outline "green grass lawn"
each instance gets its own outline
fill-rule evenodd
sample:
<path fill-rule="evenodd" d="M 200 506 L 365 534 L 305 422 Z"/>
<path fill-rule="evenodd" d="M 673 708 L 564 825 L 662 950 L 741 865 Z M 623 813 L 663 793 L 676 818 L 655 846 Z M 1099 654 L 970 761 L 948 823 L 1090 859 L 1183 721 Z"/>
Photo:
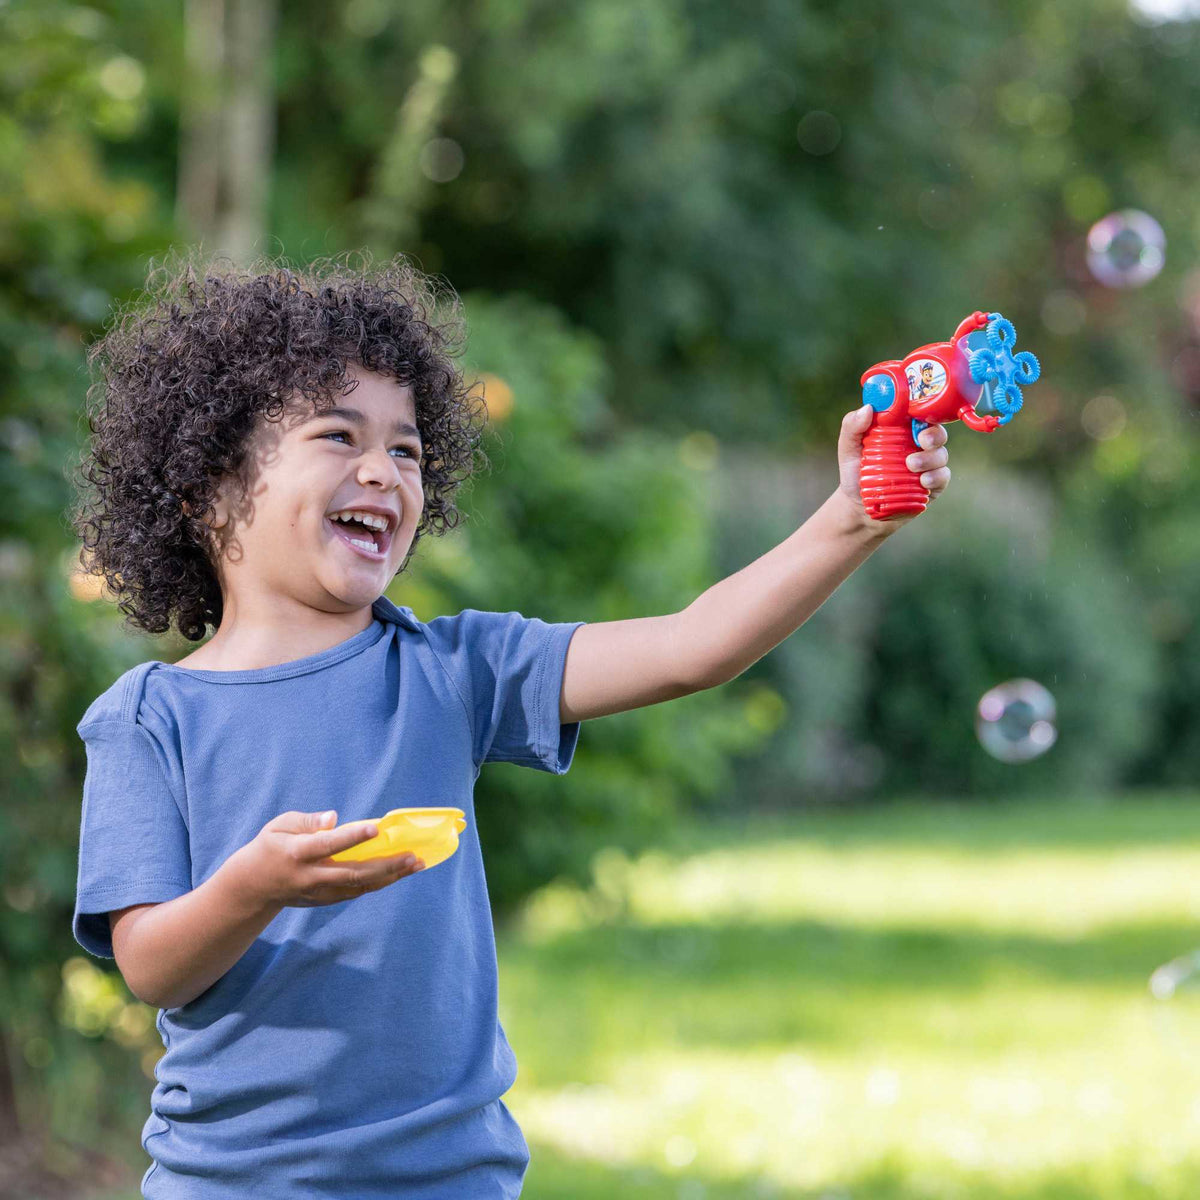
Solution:
<path fill-rule="evenodd" d="M 1167 1002 L 1150 995 L 1148 977 L 1161 963 L 1200 948 L 1200 797 L 1137 795 L 1104 804 L 896 805 L 881 810 L 798 813 L 791 818 L 676 829 L 657 851 L 632 862 L 614 851 L 601 856 L 596 889 L 545 888 L 499 940 L 502 1022 L 518 1057 L 520 1077 L 507 1098 L 534 1155 L 523 1194 L 531 1199 L 806 1197 L 824 1200 L 916 1200 L 933 1196 L 983 1200 L 1192 1200 L 1200 1194 L 1200 1005 L 1186 988 Z"/>

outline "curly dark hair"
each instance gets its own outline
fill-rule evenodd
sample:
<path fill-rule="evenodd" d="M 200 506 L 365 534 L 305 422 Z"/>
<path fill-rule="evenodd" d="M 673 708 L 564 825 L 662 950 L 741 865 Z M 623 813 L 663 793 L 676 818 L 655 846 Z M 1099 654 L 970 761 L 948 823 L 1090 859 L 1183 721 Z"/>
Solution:
<path fill-rule="evenodd" d="M 346 371 L 348 361 L 411 386 L 422 447 L 423 512 L 399 574 L 406 568 L 424 531 L 442 535 L 463 517 L 452 501 L 456 491 L 487 458 L 480 445 L 487 406 L 453 361 L 465 341 L 465 321 L 457 294 L 444 279 L 426 276 L 402 255 L 374 268 L 365 249 L 359 267 L 345 254 L 319 259 L 306 268 L 292 269 L 286 259 L 262 257 L 240 269 L 223 255 L 196 262 L 196 254 L 168 254 L 157 266 L 150 260 L 145 292 L 153 306 L 131 301 L 87 351 L 89 372 L 99 366 L 99 376 L 88 389 L 87 414 L 91 438 L 73 477 L 78 496 L 69 518 L 83 545 L 79 559 L 87 574 L 102 576 L 132 628 L 164 634 L 174 621 L 185 640 L 198 641 L 222 621 L 223 603 L 206 516 L 224 475 L 247 482 L 248 439 L 261 415 L 274 422 L 307 400 L 308 412 L 325 410 L 355 386 Z"/>

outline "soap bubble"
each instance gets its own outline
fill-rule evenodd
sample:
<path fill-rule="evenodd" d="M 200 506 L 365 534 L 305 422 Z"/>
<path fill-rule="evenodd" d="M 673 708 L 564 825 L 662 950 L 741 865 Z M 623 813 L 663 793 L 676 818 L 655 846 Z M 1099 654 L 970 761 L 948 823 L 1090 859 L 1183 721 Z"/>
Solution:
<path fill-rule="evenodd" d="M 1200 1046 L 1200 951 L 1193 951 L 1159 966 L 1151 975 L 1148 982 L 1150 993 L 1158 1003 L 1154 1007 L 1154 1021 L 1159 1034 L 1177 1057 L 1195 1058 Z"/>
<path fill-rule="evenodd" d="M 1157 1000 L 1169 1000 L 1183 993 L 1190 994 L 1200 989 L 1200 950 L 1175 959 L 1157 968 L 1152 974 L 1149 981 L 1149 987 L 1152 994 Z"/>
<path fill-rule="evenodd" d="M 976 731 L 981 744 L 992 756 L 1003 762 L 1016 763 L 1028 761 L 1042 754 L 1053 745 L 1057 737 L 1055 724 L 1056 706 L 1050 691 L 1031 679 L 1015 679 L 991 688 L 979 701 L 976 714 Z"/>
<path fill-rule="evenodd" d="M 1102 284 L 1115 288 L 1143 286 L 1161 271 L 1165 261 L 1165 235 L 1157 220 L 1138 210 L 1128 209 L 1110 214 L 1094 224 L 1087 235 L 1087 264 L 1094 277 Z"/>

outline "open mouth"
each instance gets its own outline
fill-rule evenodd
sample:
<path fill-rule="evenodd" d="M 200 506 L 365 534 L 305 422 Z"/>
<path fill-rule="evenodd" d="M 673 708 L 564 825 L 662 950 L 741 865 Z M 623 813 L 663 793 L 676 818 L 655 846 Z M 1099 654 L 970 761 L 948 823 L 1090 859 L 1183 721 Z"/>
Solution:
<path fill-rule="evenodd" d="M 331 529 L 333 534 L 352 551 L 369 560 L 378 562 L 386 559 L 393 533 L 389 530 L 377 530 L 369 528 L 355 521 L 348 522 L 334 521 L 327 516 L 323 519 Z"/>

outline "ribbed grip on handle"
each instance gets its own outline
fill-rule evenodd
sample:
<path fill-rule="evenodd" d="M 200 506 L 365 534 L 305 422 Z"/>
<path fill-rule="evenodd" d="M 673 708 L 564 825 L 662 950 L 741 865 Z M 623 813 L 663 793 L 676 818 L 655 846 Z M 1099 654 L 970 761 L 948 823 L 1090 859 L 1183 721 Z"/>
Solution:
<path fill-rule="evenodd" d="M 885 520 L 900 514 L 924 512 L 930 493 L 921 485 L 918 474 L 910 470 L 906 464 L 907 456 L 919 447 L 914 442 L 909 423 L 901 425 L 873 425 L 864 437 L 860 476 L 860 487 L 864 506 L 868 515 L 877 520 Z"/>

